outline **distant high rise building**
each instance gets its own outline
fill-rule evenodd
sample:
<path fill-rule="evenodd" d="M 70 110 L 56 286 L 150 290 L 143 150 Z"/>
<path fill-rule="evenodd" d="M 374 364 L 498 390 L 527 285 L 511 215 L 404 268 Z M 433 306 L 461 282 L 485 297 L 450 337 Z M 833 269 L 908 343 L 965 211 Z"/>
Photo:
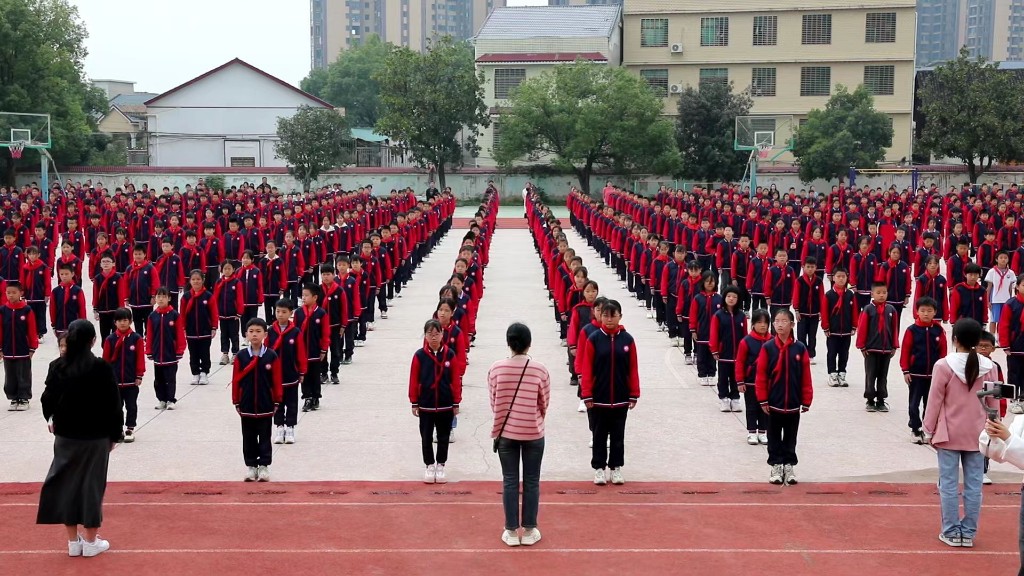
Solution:
<path fill-rule="evenodd" d="M 918 66 L 928 66 L 934 63 L 946 61 L 956 57 L 960 47 L 965 22 L 967 0 L 917 0 L 917 39 L 916 62 Z"/>
<path fill-rule="evenodd" d="M 981 56 L 994 61 L 1024 61 L 1024 0 L 917 0 L 918 33 L 917 42 L 917 66 L 929 66 L 955 58 L 961 46 L 966 46 L 971 56 Z"/>
<path fill-rule="evenodd" d="M 312 68 L 324 68 L 343 50 L 358 44 L 371 35 L 376 35 L 389 42 L 419 50 L 425 49 L 430 38 L 450 35 L 458 39 L 470 39 L 482 24 L 492 9 L 506 6 L 506 0 L 311 0 L 311 28 Z"/>

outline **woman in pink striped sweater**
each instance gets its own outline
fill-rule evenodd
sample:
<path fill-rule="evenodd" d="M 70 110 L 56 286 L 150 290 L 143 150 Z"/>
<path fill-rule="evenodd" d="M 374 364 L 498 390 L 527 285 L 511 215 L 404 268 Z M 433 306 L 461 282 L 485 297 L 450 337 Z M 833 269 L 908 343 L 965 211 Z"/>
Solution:
<path fill-rule="evenodd" d="M 540 484 L 540 471 L 544 448 L 544 421 L 550 401 L 550 375 L 545 366 L 527 356 L 532 340 L 530 329 L 522 323 L 514 323 L 507 328 L 506 339 L 513 356 L 494 363 L 488 371 L 488 383 L 490 402 L 494 418 L 491 437 L 495 439 L 503 476 L 503 505 L 505 517 L 505 529 L 501 538 L 508 546 L 533 545 L 542 538 L 537 525 Z M 521 524 L 519 509 L 519 490 L 520 460 L 522 459 L 523 495 Z M 520 525 L 524 530 L 520 537 L 519 531 Z"/>

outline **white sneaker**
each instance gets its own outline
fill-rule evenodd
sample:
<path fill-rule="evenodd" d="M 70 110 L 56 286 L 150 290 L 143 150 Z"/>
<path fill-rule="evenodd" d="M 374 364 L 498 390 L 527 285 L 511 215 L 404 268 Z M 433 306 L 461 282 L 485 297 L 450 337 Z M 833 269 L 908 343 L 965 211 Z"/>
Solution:
<path fill-rule="evenodd" d="M 455 437 L 455 433 L 456 429 L 454 428 L 450 431 L 449 438 L 449 444 L 455 443 L 456 439 Z"/>
<path fill-rule="evenodd" d="M 731 412 L 731 402 L 728 398 L 720 399 L 720 412 Z"/>
<path fill-rule="evenodd" d="M 532 528 L 530 529 L 525 529 L 520 539 L 521 544 L 525 546 L 531 546 L 535 544 L 540 541 L 542 537 L 540 532 L 538 528 Z"/>
<path fill-rule="evenodd" d="M 614 485 L 623 485 L 625 482 L 621 469 L 622 468 L 613 468 L 610 470 L 611 474 L 611 483 Z"/>
<path fill-rule="evenodd" d="M 715 381 L 714 383 L 715 378 L 713 377 L 707 377 L 706 376 L 704 385 L 708 387 L 715 386 Z"/>
<path fill-rule="evenodd" d="M 839 387 L 839 382 L 838 373 L 829 373 L 828 376 L 828 387 Z"/>
<path fill-rule="evenodd" d="M 262 465 L 257 467 L 257 481 L 261 482 L 265 482 L 269 481 L 270 477 L 269 470 L 267 466 Z"/>
<path fill-rule="evenodd" d="M 1024 414 L 1024 404 L 1020 400 L 1010 402 L 1009 412 L 1016 414 Z"/>
<path fill-rule="evenodd" d="M 604 469 L 596 469 L 594 477 L 594 484 L 603 486 L 607 484 L 607 480 L 606 475 Z"/>
<path fill-rule="evenodd" d="M 810 361 L 811 366 L 812 365 L 816 365 L 817 363 L 817 362 L 816 358 L 812 357 Z"/>
<path fill-rule="evenodd" d="M 747 438 L 747 444 L 749 445 L 753 445 L 755 446 L 759 444 L 758 437 L 756 433 L 748 433 Z"/>
<path fill-rule="evenodd" d="M 388 319 L 387 313 L 385 312 L 381 312 L 380 315 L 381 319 Z"/>
<path fill-rule="evenodd" d="M 435 483 L 436 479 L 436 470 L 435 465 L 427 465 L 424 476 L 424 483 L 431 484 Z"/>
<path fill-rule="evenodd" d="M 769 480 L 770 484 L 779 485 L 783 484 L 783 465 L 772 465 Z"/>
<path fill-rule="evenodd" d="M 637 307 L 644 307 L 647 305 L 642 301 L 638 301 L 637 303 Z"/>
<path fill-rule="evenodd" d="M 93 542 L 82 541 L 82 557 L 94 557 L 110 549 L 110 545 L 109 542 L 97 536 Z"/>
<path fill-rule="evenodd" d="M 567 340 L 565 339 L 561 339 L 560 342 L 561 347 L 567 347 Z"/>
<path fill-rule="evenodd" d="M 209 383 L 209 377 L 208 373 L 202 372 L 201 374 L 200 372 L 200 377 L 199 384 L 202 385 L 208 385 Z"/>
<path fill-rule="evenodd" d="M 783 472 L 784 480 L 787 485 L 794 485 L 798 483 L 797 479 L 795 475 L 794 466 L 790 464 L 786 464 L 783 468 Z"/>
<path fill-rule="evenodd" d="M 447 483 L 445 468 L 445 464 L 437 464 L 435 467 L 435 483 L 439 484 L 443 484 Z"/>
<path fill-rule="evenodd" d="M 200 374 L 195 374 L 197 375 L 193 375 L 191 383 L 191 385 L 199 385 L 200 381 Z"/>
<path fill-rule="evenodd" d="M 124 443 L 134 443 L 135 439 L 134 429 L 126 429 L 123 440 Z"/>
<path fill-rule="evenodd" d="M 275 444 L 283 444 L 285 431 L 284 430 L 284 426 L 275 426 L 272 435 L 272 442 Z"/>
<path fill-rule="evenodd" d="M 983 474 L 983 485 L 990 485 L 993 483 L 991 479 L 988 475 L 989 474 Z"/>
<path fill-rule="evenodd" d="M 682 346 L 682 339 L 679 337 L 675 337 L 677 338 L 674 338 L 672 343 L 673 347 L 677 347 L 677 348 Z"/>
<path fill-rule="evenodd" d="M 257 478 L 257 468 L 252 466 L 249 467 L 247 467 L 247 471 L 244 479 L 246 483 L 247 482 L 254 482 Z"/>
<path fill-rule="evenodd" d="M 373 322 L 369 322 L 367 325 L 367 331 L 375 331 L 375 323 Z"/>
<path fill-rule="evenodd" d="M 354 347 L 364 347 L 365 345 L 365 341 L 361 340 L 356 340 L 354 345 L 356 346 Z"/>
<path fill-rule="evenodd" d="M 82 556 L 83 552 L 83 544 L 84 542 L 80 536 L 76 540 L 72 541 L 68 541 L 68 553 L 69 557 L 78 557 Z"/>
<path fill-rule="evenodd" d="M 577 410 L 577 412 L 581 413 L 585 413 L 587 409 L 586 408 L 585 402 L 582 400 L 580 400 Z"/>
<path fill-rule="evenodd" d="M 838 376 L 839 382 L 840 387 L 848 387 L 848 384 L 846 378 L 846 373 L 844 372 L 840 372 Z"/>
<path fill-rule="evenodd" d="M 737 399 L 730 399 L 731 409 L 732 412 L 743 412 L 743 405 L 741 400 Z"/>
<path fill-rule="evenodd" d="M 549 301 L 548 306 L 549 308 L 553 308 L 554 307 L 554 303 L 553 301 Z"/>
<path fill-rule="evenodd" d="M 590 440 L 588 440 L 588 447 L 593 449 L 594 443 L 592 436 Z"/>
<path fill-rule="evenodd" d="M 284 444 L 295 444 L 295 430 L 294 426 L 287 426 L 284 430 Z"/>
<path fill-rule="evenodd" d="M 174 410 L 176 406 L 176 402 L 174 401 L 170 401 L 166 402 L 166 409 L 169 410 Z"/>
<path fill-rule="evenodd" d="M 758 433 L 758 440 L 760 444 L 767 445 L 768 443 L 767 433 Z"/>
<path fill-rule="evenodd" d="M 521 541 L 519 536 L 515 530 L 504 530 L 501 539 L 507 546 L 511 547 L 515 547 L 520 545 Z"/>
<path fill-rule="evenodd" d="M 154 408 L 157 410 L 166 410 L 167 408 L 167 402 L 161 401 L 159 401 L 157 405 Z"/>
<path fill-rule="evenodd" d="M 655 318 L 653 312 L 649 311 L 646 314 L 646 318 L 651 319 Z"/>

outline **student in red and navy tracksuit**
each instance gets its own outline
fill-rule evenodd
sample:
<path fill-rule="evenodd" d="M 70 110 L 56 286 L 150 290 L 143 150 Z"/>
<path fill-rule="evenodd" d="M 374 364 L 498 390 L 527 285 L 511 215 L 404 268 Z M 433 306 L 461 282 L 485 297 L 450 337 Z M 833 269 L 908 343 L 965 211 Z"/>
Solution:
<path fill-rule="evenodd" d="M 205 278 L 202 269 L 193 269 L 189 276 L 190 289 L 182 295 L 180 309 L 184 319 L 187 344 L 190 357 L 190 370 L 193 377 L 191 385 L 209 385 L 209 375 L 211 368 L 211 347 L 218 326 L 219 316 L 215 299 L 205 286 Z"/>
<path fill-rule="evenodd" d="M 240 351 L 233 361 L 232 384 L 232 401 L 241 419 L 243 458 L 248 470 L 244 481 L 259 481 L 264 482 L 269 480 L 269 466 L 272 462 L 272 435 L 273 417 L 283 398 L 281 363 L 276 353 L 266 345 L 267 325 L 264 320 L 258 318 L 250 320 L 245 330 L 249 346 Z"/>
<path fill-rule="evenodd" d="M 266 343 L 280 358 L 282 375 L 283 399 L 274 416 L 275 428 L 273 438 L 274 443 L 284 443 L 291 444 L 295 442 L 295 427 L 297 423 L 298 401 L 298 387 L 308 369 L 308 358 L 300 329 L 291 321 L 295 304 L 289 298 L 280 298 L 275 304 L 275 322 L 270 326 Z"/>
<path fill-rule="evenodd" d="M 73 267 L 66 265 L 61 265 L 58 269 L 59 284 L 51 291 L 50 320 L 51 325 L 58 340 L 66 333 L 71 322 L 77 319 L 87 319 L 86 300 L 83 289 L 74 282 L 74 274 Z"/>
<path fill-rule="evenodd" d="M 159 280 L 157 276 L 155 267 L 147 260 L 145 248 L 137 245 L 133 250 L 133 261 L 131 266 L 125 274 L 128 283 L 127 304 L 133 315 L 133 321 L 136 332 L 145 338 L 145 328 L 154 305 L 156 291 L 159 287 Z"/>
<path fill-rule="evenodd" d="M 848 273 L 845 268 L 836 266 L 832 271 L 832 285 L 829 291 L 825 293 L 821 311 L 822 329 L 826 336 L 826 362 L 830 387 L 847 387 L 846 372 L 853 335 L 857 328 L 860 309 L 857 304 L 857 296 L 853 288 L 848 285 Z"/>
<path fill-rule="evenodd" d="M 11 404 L 9 411 L 27 411 L 32 395 L 32 379 L 31 364 L 34 353 L 38 347 L 38 336 L 36 330 L 36 322 L 32 310 L 22 298 L 23 292 L 20 282 L 12 280 L 6 283 L 6 303 L 0 307 L 0 349 L 2 353 L 5 376 L 4 391 Z"/>
<path fill-rule="evenodd" d="M 170 296 L 170 303 L 173 308 L 177 309 L 179 293 L 185 284 L 185 271 L 180 257 L 173 252 L 174 245 L 172 238 L 164 237 L 161 241 L 162 254 L 154 265 L 155 271 L 161 287 L 167 289 Z"/>
<path fill-rule="evenodd" d="M 127 296 L 128 284 L 121 274 L 115 270 L 113 257 L 109 252 L 103 254 L 100 258 L 100 272 L 92 279 L 93 285 L 93 305 L 94 318 L 99 321 L 99 334 L 102 341 L 114 331 L 114 312 L 122 307 Z"/>
<path fill-rule="evenodd" d="M 282 291 L 281 285 L 282 275 L 282 260 L 277 253 L 277 244 L 272 240 L 268 240 L 265 245 L 266 254 L 259 259 L 258 263 L 263 281 L 264 309 L 265 319 L 269 322 L 274 318 L 275 314 L 276 303 Z"/>
<path fill-rule="evenodd" d="M 231 355 L 237 355 L 239 348 L 240 318 L 245 306 L 241 287 L 238 278 L 235 274 L 234 262 L 230 259 L 226 259 L 221 265 L 221 279 L 216 283 L 212 295 L 215 302 L 218 314 L 221 333 L 220 340 L 222 356 L 219 365 L 226 365 L 230 363 Z"/>
<path fill-rule="evenodd" d="M 735 376 L 738 388 L 744 397 L 745 411 L 747 430 L 747 441 L 749 445 L 767 444 L 767 437 L 766 433 L 768 417 L 760 407 L 758 400 L 755 386 L 757 361 L 762 345 L 772 338 L 769 327 L 771 320 L 767 309 L 759 308 L 751 311 L 751 332 L 740 341 L 737 349 L 735 365 Z"/>
<path fill-rule="evenodd" d="M 783 248 L 778 248 L 776 252 L 775 264 L 765 270 L 764 287 L 765 295 L 768 301 L 770 313 L 774 319 L 776 311 L 782 309 L 789 310 L 793 299 L 793 290 L 796 285 L 797 275 L 789 259 L 787 251 Z"/>
<path fill-rule="evenodd" d="M 610 299 L 601 310 L 601 328 L 592 332 L 587 339 L 581 342 L 578 351 L 581 392 L 586 408 L 593 413 L 594 430 L 591 466 L 595 471 L 594 483 L 598 485 L 606 484 L 605 466 L 611 467 L 613 484 L 624 484 L 621 468 L 624 464 L 624 440 L 625 426 L 629 410 L 634 408 L 640 396 L 640 384 L 638 370 L 638 359 L 635 341 L 621 324 L 621 303 Z M 609 438 L 611 452 L 607 453 Z"/>
<path fill-rule="evenodd" d="M 934 255 L 926 256 L 922 264 L 923 272 L 916 278 L 914 295 L 915 301 L 926 296 L 934 300 L 938 306 L 936 310 L 935 319 L 944 323 L 948 317 L 947 307 L 948 293 L 948 284 L 945 276 L 939 273 L 939 257 Z"/>
<path fill-rule="evenodd" d="M 685 277 L 679 281 L 676 296 L 676 315 L 684 356 L 684 362 L 688 365 L 694 364 L 693 349 L 693 334 L 690 329 L 690 322 L 689 317 L 692 299 L 700 290 L 702 272 L 699 262 L 692 260 L 687 265 L 687 269 Z"/>
<path fill-rule="evenodd" d="M 445 334 L 439 320 L 428 320 L 424 326 L 424 345 L 414 353 L 411 364 L 408 394 L 414 416 L 418 417 L 423 460 L 426 467 L 425 481 L 429 483 L 446 481 L 444 469 L 447 461 L 452 421 L 458 413 L 462 395 L 462 379 L 456 352 L 445 343 Z M 436 431 L 437 450 L 435 455 L 431 440 Z"/>
<path fill-rule="evenodd" d="M 797 439 L 801 413 L 809 409 L 813 400 L 813 392 L 809 354 L 804 344 L 793 338 L 794 315 L 787 308 L 776 311 L 773 321 L 776 336 L 763 344 L 757 360 L 756 375 L 756 392 L 762 411 L 768 415 L 768 463 L 772 468 L 769 480 L 772 484 L 797 484 L 794 467 L 798 462 L 796 451 Z"/>
<path fill-rule="evenodd" d="M 112 314 L 116 330 L 103 341 L 102 359 L 111 365 L 120 391 L 120 396 L 125 414 L 125 425 L 124 442 L 130 443 L 135 441 L 134 430 L 137 424 L 138 402 L 139 391 L 145 372 L 145 343 L 143 337 L 132 330 L 132 312 L 126 308 L 120 308 Z"/>
<path fill-rule="evenodd" d="M 337 281 L 343 286 L 348 304 L 348 317 L 342 320 L 342 343 L 343 357 L 341 363 L 344 365 L 351 364 L 357 335 L 359 327 L 359 319 L 362 313 L 362 301 L 360 297 L 359 277 L 350 271 L 350 258 L 346 255 L 340 255 L 335 259 L 337 270 Z"/>
<path fill-rule="evenodd" d="M 307 284 L 302 287 L 302 305 L 294 312 L 294 323 L 300 328 L 307 357 L 307 370 L 302 381 L 301 392 L 304 401 L 302 412 L 318 410 L 321 396 L 320 364 L 325 358 L 330 345 L 330 319 L 326 310 L 319 306 L 322 295 L 319 285 Z"/>
<path fill-rule="evenodd" d="M 796 279 L 793 291 L 793 307 L 796 312 L 797 322 L 796 331 L 798 340 L 804 343 L 812 360 L 816 357 L 816 340 L 822 309 L 824 294 L 822 275 L 817 274 L 817 258 L 809 256 L 803 261 L 802 274 Z"/>
<path fill-rule="evenodd" d="M 294 231 L 289 230 L 285 232 L 284 245 L 281 249 L 281 294 L 298 302 L 301 297 L 301 291 L 300 278 L 306 267 L 301 246 L 295 242 Z"/>
<path fill-rule="evenodd" d="M 898 346 L 899 316 L 894 307 L 886 302 L 887 290 L 885 282 L 876 281 L 872 287 L 872 302 L 861 311 L 858 321 L 857 336 L 857 348 L 861 350 L 864 357 L 866 379 L 864 397 L 866 401 L 865 409 L 869 412 L 888 412 L 889 408 L 885 401 L 888 395 L 887 378 L 890 361 Z"/>
<path fill-rule="evenodd" d="M 47 333 L 46 321 L 47 313 L 46 308 L 52 291 L 50 270 L 40 256 L 40 250 L 35 246 L 29 246 L 26 250 L 26 261 L 21 270 L 20 281 L 24 291 L 24 296 L 35 317 L 37 325 L 37 334 L 41 337 Z"/>
<path fill-rule="evenodd" d="M 887 286 L 888 302 L 896 311 L 898 318 L 902 313 L 903 309 L 908 304 L 911 293 L 912 282 L 911 269 L 905 260 L 901 259 L 902 251 L 897 245 L 889 249 L 889 259 L 884 262 L 878 268 L 876 279 L 878 281 L 885 282 Z"/>
<path fill-rule="evenodd" d="M 747 319 L 740 306 L 740 292 L 736 286 L 727 286 L 724 292 L 723 305 L 711 316 L 709 344 L 711 351 L 718 363 L 718 396 L 721 401 L 721 412 L 741 412 L 742 408 L 734 364 L 739 343 L 747 333 Z"/>
<path fill-rule="evenodd" d="M 689 329 L 693 334 L 696 344 L 696 360 L 698 376 L 703 386 L 711 386 L 716 372 L 715 362 L 709 343 L 712 318 L 718 310 L 722 308 L 723 300 L 717 289 L 718 275 L 709 270 L 702 273 L 700 284 L 702 290 L 694 295 L 690 304 Z"/>
<path fill-rule="evenodd" d="M 244 306 L 241 312 L 240 321 L 240 326 L 247 326 L 250 319 L 257 317 L 260 306 L 264 304 L 264 286 L 261 269 L 254 263 L 254 251 L 245 249 L 241 258 L 241 265 L 236 274 L 243 299 Z"/>
<path fill-rule="evenodd" d="M 156 409 L 161 410 L 166 409 L 173 410 L 176 405 L 176 379 L 178 364 L 186 349 L 185 324 L 178 312 L 170 304 L 170 291 L 162 287 L 157 290 L 155 307 L 149 318 L 146 333 L 146 354 L 154 362 L 154 385 L 158 402 Z"/>
<path fill-rule="evenodd" d="M 977 264 L 969 263 L 964 268 L 965 281 L 952 287 L 949 294 L 949 321 L 952 325 L 959 319 L 964 317 L 976 319 L 983 327 L 988 323 L 988 291 L 980 281 L 981 275 L 981 268 Z"/>
<path fill-rule="evenodd" d="M 1007 374 L 1008 382 L 1016 387 L 1016 397 L 1010 405 L 1010 411 L 1016 414 L 1024 413 L 1024 408 L 1021 404 L 1021 399 L 1024 395 L 1022 388 L 1024 384 L 1024 274 L 1017 277 L 1016 286 L 1016 295 L 1005 303 L 1003 311 L 1000 316 L 998 331 L 999 346 L 1005 350 L 1007 361 Z"/>
<path fill-rule="evenodd" d="M 930 297 L 922 297 L 915 302 L 915 323 L 907 328 L 903 337 L 900 363 L 903 374 L 909 389 L 909 424 L 915 444 L 925 444 L 925 438 L 922 428 L 922 403 L 925 410 L 931 384 L 933 366 L 937 360 L 946 356 L 947 349 L 945 333 L 940 322 L 935 320 L 938 304 Z"/>
<path fill-rule="evenodd" d="M 330 362 L 322 362 L 320 368 L 321 383 L 327 383 L 330 373 L 330 383 L 336 385 L 340 384 L 338 376 L 343 353 L 342 346 L 342 332 L 350 314 L 348 309 L 349 305 L 346 291 L 336 280 L 335 267 L 329 263 L 319 267 L 322 282 L 323 306 L 328 313 L 330 321 Z"/>

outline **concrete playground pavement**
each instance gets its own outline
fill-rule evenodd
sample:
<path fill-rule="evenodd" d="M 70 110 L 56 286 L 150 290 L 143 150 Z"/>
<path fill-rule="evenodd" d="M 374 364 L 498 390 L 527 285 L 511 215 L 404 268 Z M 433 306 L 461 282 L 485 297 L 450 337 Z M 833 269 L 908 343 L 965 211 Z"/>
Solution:
<path fill-rule="evenodd" d="M 407 397 L 409 361 L 421 342 L 421 327 L 433 310 L 439 288 L 448 280 L 463 230 L 452 230 L 418 272 L 386 320 L 378 319 L 365 347 L 357 349 L 353 365 L 341 367 L 341 386 L 326 386 L 321 411 L 300 414 L 296 445 L 275 445 L 272 481 L 417 480 L 422 473 L 419 438 Z M 561 347 L 543 283 L 542 271 L 527 230 L 502 227 L 499 220 L 485 277 L 486 289 L 479 313 L 477 346 L 471 350 L 459 423 L 448 461 L 449 480 L 498 480 L 501 472 L 489 438 L 491 423 L 485 376 L 491 363 L 508 355 L 503 335 L 509 322 L 522 321 L 531 327 L 534 340 L 531 356 L 551 371 L 553 389 L 543 473 L 545 479 L 590 481 L 587 417 L 577 411 L 576 389 L 568 384 L 565 348 Z M 626 426 L 626 481 L 714 481 L 761 482 L 767 480 L 766 449 L 746 445 L 743 413 L 719 413 L 715 389 L 699 387 L 694 367 L 684 365 L 681 351 L 673 347 L 582 239 L 569 230 L 570 244 L 580 253 L 603 294 L 624 303 L 624 324 L 638 341 L 642 395 Z M 859 388 L 863 372 L 859 356 L 854 352 L 849 369 L 850 389 L 828 389 L 823 358 L 814 368 L 816 401 L 801 423 L 798 472 L 801 481 L 866 481 L 933 482 L 937 474 L 933 449 L 910 444 L 906 420 L 906 397 L 896 361 L 890 372 L 890 414 L 865 414 Z M 177 410 L 157 412 L 150 373 L 141 388 L 137 442 L 119 447 L 111 456 L 111 481 L 159 481 L 240 480 L 243 473 L 239 424 L 230 402 L 230 368 L 215 366 L 210 386 L 190 386 L 186 358 L 179 369 Z M 0 445 L 0 482 L 40 482 L 52 458 L 52 437 L 47 431 L 37 399 L 28 412 L 0 412 L 0 433 L 8 440 Z M 40 348 L 33 367 L 35 399 L 42 393 L 47 364 L 57 355 L 52 336 Z M 994 480 L 1019 482 L 1020 475 L 1011 468 L 995 466 Z M 521 218 L 521 208 L 505 205 L 498 216 Z M 456 218 L 471 216 L 472 209 L 461 208 Z"/>

